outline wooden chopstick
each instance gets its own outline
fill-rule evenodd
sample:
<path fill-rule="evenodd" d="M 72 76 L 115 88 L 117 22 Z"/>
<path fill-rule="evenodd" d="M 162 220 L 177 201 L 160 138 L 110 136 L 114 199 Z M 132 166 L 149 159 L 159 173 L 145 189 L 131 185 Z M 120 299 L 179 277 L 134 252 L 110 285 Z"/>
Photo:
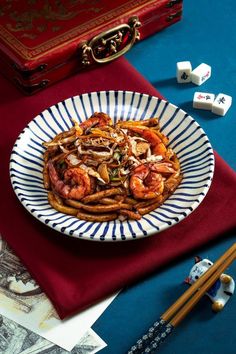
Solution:
<path fill-rule="evenodd" d="M 136 343 L 132 346 L 128 352 L 128 354 L 142 354 L 147 352 L 150 353 L 156 352 L 162 342 L 170 335 L 172 331 L 185 317 L 199 301 L 203 296 L 214 284 L 225 270 L 236 258 L 236 242 L 193 284 L 185 292 L 175 303 L 166 310 L 163 314 Z"/>
<path fill-rule="evenodd" d="M 193 294 L 197 291 L 198 291 L 201 286 L 206 283 L 206 282 L 217 270 L 220 266 L 224 264 L 231 255 L 234 255 L 233 259 L 235 259 L 236 246 L 236 242 L 209 268 L 194 284 L 193 284 L 188 288 L 178 300 L 165 311 L 161 317 L 164 320 L 168 322 L 173 316 Z M 233 260 L 231 260 L 231 262 L 224 268 L 222 272 L 226 269 Z M 214 280 L 212 284 L 213 285 L 214 284 Z M 208 289 L 211 287 L 210 285 Z M 216 277 L 215 282 L 217 279 Z"/>
<path fill-rule="evenodd" d="M 179 324 L 192 309 L 199 301 L 208 290 L 210 289 L 225 270 L 236 258 L 236 249 L 218 268 L 206 282 L 202 285 L 200 289 L 195 292 L 195 293 L 190 299 L 180 310 L 169 322 L 175 327 Z"/>

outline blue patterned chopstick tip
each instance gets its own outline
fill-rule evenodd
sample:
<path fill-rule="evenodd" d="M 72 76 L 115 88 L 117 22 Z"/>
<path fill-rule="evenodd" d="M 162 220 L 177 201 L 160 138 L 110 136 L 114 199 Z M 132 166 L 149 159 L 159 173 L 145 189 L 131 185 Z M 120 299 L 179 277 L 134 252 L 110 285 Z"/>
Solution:
<path fill-rule="evenodd" d="M 146 334 L 143 335 L 130 349 L 127 353 L 128 354 L 138 354 L 155 353 L 159 347 L 162 342 L 171 334 L 174 328 L 171 324 L 165 321 L 161 318 L 153 324 L 149 329 Z"/>

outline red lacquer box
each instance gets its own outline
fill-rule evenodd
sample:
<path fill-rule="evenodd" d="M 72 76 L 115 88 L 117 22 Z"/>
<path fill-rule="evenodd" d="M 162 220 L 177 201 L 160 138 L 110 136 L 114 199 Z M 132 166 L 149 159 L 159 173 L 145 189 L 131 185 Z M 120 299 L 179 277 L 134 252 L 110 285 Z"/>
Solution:
<path fill-rule="evenodd" d="M 32 94 L 46 87 L 83 69 L 96 65 L 101 65 L 115 59 L 129 50 L 138 41 L 180 20 L 182 13 L 182 0 L 119 0 L 115 1 L 107 0 L 59 0 L 55 1 L 47 0 L 38 1 L 34 0 L 9 1 L 5 0 L 0 2 L 0 64 L 1 72 L 22 90 L 25 94 Z"/>

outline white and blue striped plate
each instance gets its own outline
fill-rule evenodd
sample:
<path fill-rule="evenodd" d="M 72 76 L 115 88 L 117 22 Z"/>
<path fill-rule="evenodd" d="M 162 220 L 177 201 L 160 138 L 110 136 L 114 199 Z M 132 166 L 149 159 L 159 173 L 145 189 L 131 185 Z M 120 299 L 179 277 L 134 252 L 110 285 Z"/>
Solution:
<path fill-rule="evenodd" d="M 137 239 L 156 234 L 176 224 L 185 218 L 196 209 L 205 196 L 210 186 L 214 170 L 214 157 L 212 148 L 205 133 L 195 120 L 179 108 L 164 100 L 141 93 L 125 91 L 104 91 L 85 94 L 67 99 L 47 109 L 34 118 L 26 127 L 19 136 L 13 148 L 10 161 L 10 176 L 13 188 L 18 198 L 25 208 L 35 217 L 53 229 L 65 234 L 82 239 L 100 241 L 121 241 Z M 136 120 L 147 119 L 151 117 L 159 117 L 161 129 L 168 137 L 170 146 L 176 152 L 181 164 L 181 168 L 183 175 L 183 180 L 175 192 L 164 204 L 154 211 L 142 217 L 141 221 L 131 220 L 122 222 L 118 220 L 101 223 L 84 221 L 58 212 L 49 205 L 47 198 L 47 192 L 44 188 L 42 172 L 43 166 L 43 149 L 42 142 L 51 140 L 54 136 L 62 131 L 67 130 L 72 127 L 71 117 L 76 118 L 80 121 L 84 121 L 94 113 L 102 111 L 110 115 L 114 121 L 131 119 Z"/>

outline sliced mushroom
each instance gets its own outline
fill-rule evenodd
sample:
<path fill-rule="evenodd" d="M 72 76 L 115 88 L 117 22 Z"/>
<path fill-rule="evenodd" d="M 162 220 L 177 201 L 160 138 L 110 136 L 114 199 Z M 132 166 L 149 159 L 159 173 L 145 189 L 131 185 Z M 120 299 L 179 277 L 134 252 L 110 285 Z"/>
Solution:
<path fill-rule="evenodd" d="M 145 153 L 146 153 L 150 146 L 150 144 L 146 142 L 138 142 L 136 146 L 136 156 L 139 156 Z"/>
<path fill-rule="evenodd" d="M 110 180 L 108 171 L 107 166 L 107 164 L 103 163 L 99 165 L 97 170 L 101 177 L 104 181 L 105 183 L 109 183 Z"/>

